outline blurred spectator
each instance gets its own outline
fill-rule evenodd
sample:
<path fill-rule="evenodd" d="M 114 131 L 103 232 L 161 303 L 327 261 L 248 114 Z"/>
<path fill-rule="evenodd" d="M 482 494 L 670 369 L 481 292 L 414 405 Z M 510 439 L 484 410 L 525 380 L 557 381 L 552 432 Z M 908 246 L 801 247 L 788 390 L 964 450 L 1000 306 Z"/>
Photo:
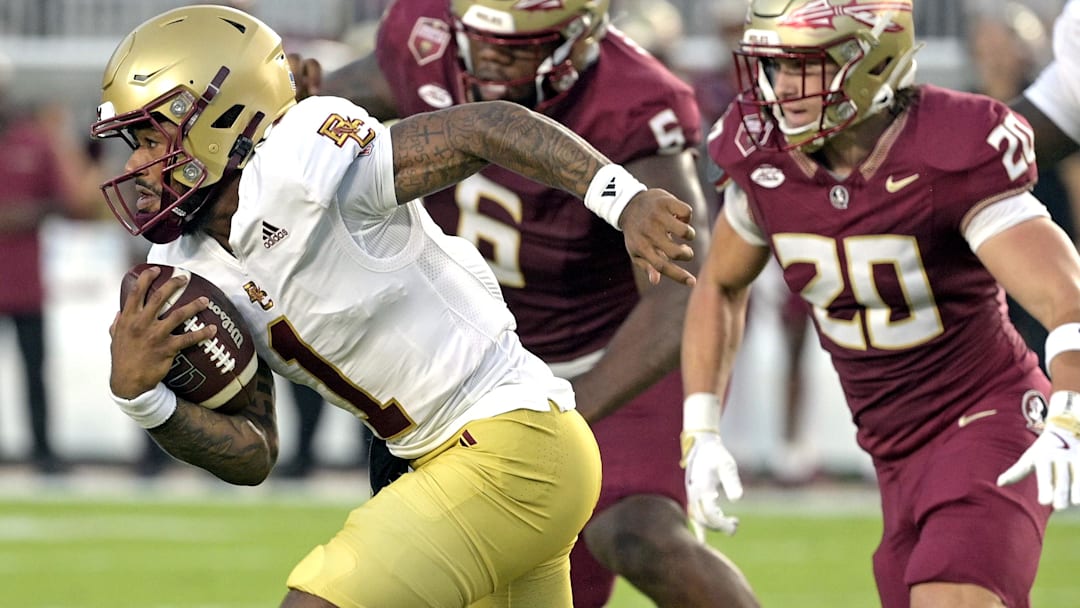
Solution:
<path fill-rule="evenodd" d="M 26 405 L 32 432 L 31 462 L 40 472 L 53 473 L 67 468 L 51 447 L 49 432 L 49 399 L 45 379 L 45 367 L 48 363 L 45 336 L 45 288 L 42 274 L 40 228 L 50 214 L 59 214 L 76 219 L 89 219 L 98 216 L 102 206 L 97 184 L 99 174 L 87 144 L 76 138 L 70 109 L 61 104 L 51 103 L 34 107 L 15 109 L 6 104 L 4 95 L 11 80 L 11 66 L 0 56 L 0 147 L 4 152 L 0 160 L 0 257 L 4 262 L 0 267 L 0 322 L 13 324 L 23 367 Z"/>
<path fill-rule="evenodd" d="M 1018 2 L 1007 1 L 986 3 L 971 9 L 967 41 L 975 75 L 974 90 L 1009 103 L 1022 94 L 1049 60 L 1051 52 L 1046 25 L 1032 9 Z M 1038 183 L 1033 192 L 1046 206 L 1055 222 L 1063 228 L 1073 241 L 1077 240 L 1077 220 L 1072 211 L 1080 191 L 1080 161 L 1074 156 L 1055 166 L 1040 166 Z M 1010 317 L 1029 346 L 1042 358 L 1047 333 L 1044 327 L 1009 297 Z"/>
<path fill-rule="evenodd" d="M 777 449 L 770 452 L 766 464 L 773 479 L 782 486 L 799 486 L 813 481 L 821 471 L 820 456 L 809 434 L 808 422 L 813 399 L 819 396 L 805 394 L 805 388 L 813 384 L 809 375 L 811 367 L 805 357 L 810 319 L 809 307 L 800 295 L 789 290 L 783 279 L 783 271 L 775 259 L 770 259 L 750 296 L 751 302 L 748 312 L 748 323 L 775 323 L 777 337 L 781 343 L 777 351 L 785 360 L 770 362 L 780 374 L 778 423 L 780 428 Z M 817 343 L 812 340 L 812 347 L 820 349 Z"/>
<path fill-rule="evenodd" d="M 976 91 L 1000 100 L 1009 101 L 1021 93 L 1048 61 L 1051 53 L 1046 27 L 1035 12 L 1018 2 L 997 3 L 972 11 L 968 22 L 967 43 L 974 70 Z"/>
<path fill-rule="evenodd" d="M 611 6 L 610 13 L 613 24 L 633 41 L 664 63 L 669 65 L 670 54 L 683 35 L 683 19 L 678 9 L 666 0 L 614 0 Z"/>
<path fill-rule="evenodd" d="M 277 467 L 275 471 L 276 475 L 287 478 L 302 478 L 307 477 L 315 466 L 314 439 L 323 412 L 326 405 L 321 396 L 314 390 L 308 387 L 292 383 L 291 390 L 298 417 L 297 436 L 297 448 L 292 460 Z M 366 454 L 366 445 L 363 445 L 364 450 Z"/>
<path fill-rule="evenodd" d="M 1015 11 L 1017 7 L 1008 5 L 1022 5 L 1026 13 L 1033 15 L 1044 26 L 1050 23 L 1061 11 L 1067 0 L 994 0 L 965 0 L 950 9 L 958 14 L 957 22 L 968 23 L 973 15 L 993 13 L 1002 14 L 1008 11 Z M 927 28 L 921 29 L 916 23 L 916 31 L 928 32 Z M 1049 40 L 1045 40 L 1049 54 Z M 921 7 L 917 6 L 915 12 L 920 12 Z M 934 13 L 931 11 L 926 17 L 931 17 Z M 963 35 L 965 33 L 957 30 L 957 34 Z"/>
<path fill-rule="evenodd" d="M 742 34 L 747 4 L 742 0 L 718 0 L 708 11 L 714 30 L 708 35 L 683 37 L 674 42 L 666 59 L 670 67 L 694 88 L 703 121 L 708 128 L 719 119 L 736 93 L 731 52 L 737 47 Z"/>
<path fill-rule="evenodd" d="M 296 431 L 296 450 L 291 460 L 278 466 L 273 473 L 278 477 L 290 479 L 300 479 L 308 477 L 318 465 L 314 441 L 320 420 L 323 418 L 323 413 L 328 406 L 317 391 L 305 386 L 290 382 L 292 394 L 298 417 L 298 425 Z M 350 424 L 356 423 L 356 435 L 359 439 L 359 447 L 354 461 L 347 464 L 352 467 L 366 468 L 368 459 L 368 451 L 372 435 L 365 425 L 356 421 L 349 420 Z"/>

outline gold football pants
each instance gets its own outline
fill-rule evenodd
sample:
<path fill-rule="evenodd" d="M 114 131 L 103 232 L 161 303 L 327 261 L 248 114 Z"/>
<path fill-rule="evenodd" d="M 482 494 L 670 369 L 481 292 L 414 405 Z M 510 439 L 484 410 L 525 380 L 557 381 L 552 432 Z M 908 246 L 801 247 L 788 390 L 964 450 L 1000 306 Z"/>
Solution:
<path fill-rule="evenodd" d="M 315 548 L 293 569 L 287 586 L 319 596 L 343 608 L 486 607 L 539 608 L 570 607 L 569 554 L 578 534 L 591 515 L 600 490 L 600 456 L 590 429 L 577 411 L 518 410 L 470 423 L 449 441 L 414 463 L 415 468 L 350 513 L 343 529 L 326 544 Z"/>

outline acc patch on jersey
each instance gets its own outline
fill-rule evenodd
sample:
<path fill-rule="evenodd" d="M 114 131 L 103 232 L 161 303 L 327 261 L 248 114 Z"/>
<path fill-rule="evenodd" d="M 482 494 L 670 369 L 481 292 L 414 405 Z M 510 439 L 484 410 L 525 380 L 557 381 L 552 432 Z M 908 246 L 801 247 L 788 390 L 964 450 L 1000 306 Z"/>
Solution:
<path fill-rule="evenodd" d="M 418 65 L 425 65 L 441 58 L 450 44 L 451 36 L 448 24 L 438 19 L 427 17 L 421 17 L 416 22 L 409 36 L 407 45 Z"/>
<path fill-rule="evenodd" d="M 435 108 L 445 108 L 450 107 L 453 103 L 453 99 L 450 93 L 444 88 L 436 84 L 429 83 L 421 86 L 417 89 L 418 96 L 427 104 Z"/>
<path fill-rule="evenodd" d="M 751 174 L 751 180 L 763 188 L 774 189 L 783 184 L 786 178 L 782 170 L 770 164 L 761 164 Z"/>

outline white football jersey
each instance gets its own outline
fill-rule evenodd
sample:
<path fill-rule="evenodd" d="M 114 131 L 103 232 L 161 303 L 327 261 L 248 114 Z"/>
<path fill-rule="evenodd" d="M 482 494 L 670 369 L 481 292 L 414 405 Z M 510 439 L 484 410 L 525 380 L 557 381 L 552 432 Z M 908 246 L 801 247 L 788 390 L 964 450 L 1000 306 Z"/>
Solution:
<path fill-rule="evenodd" d="M 1069 0 L 1054 23 L 1053 44 L 1054 59 L 1040 74 L 1034 83 L 1023 94 L 1066 134 L 1080 144 L 1080 0 Z"/>
<path fill-rule="evenodd" d="M 441 444 L 469 421 L 517 409 L 549 410 L 549 400 L 564 410 L 575 407 L 569 383 L 553 376 L 548 366 L 521 346 L 497 281 L 480 253 L 468 241 L 443 234 L 417 201 L 399 206 L 395 195 L 390 130 L 349 101 L 332 97 L 313 97 L 293 107 L 270 131 L 241 175 L 239 208 L 232 220 L 229 252 L 200 232 L 151 249 L 148 261 L 184 267 L 218 285 L 240 310 L 255 338 L 258 353 L 277 373 L 318 390 L 330 402 L 356 414 L 389 443 L 393 454 L 415 459 Z"/>

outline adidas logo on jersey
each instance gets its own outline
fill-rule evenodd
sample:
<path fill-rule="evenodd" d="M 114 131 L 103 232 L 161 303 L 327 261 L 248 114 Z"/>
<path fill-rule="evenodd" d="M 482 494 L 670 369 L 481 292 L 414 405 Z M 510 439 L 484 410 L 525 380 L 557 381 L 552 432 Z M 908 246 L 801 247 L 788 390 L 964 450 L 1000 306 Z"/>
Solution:
<path fill-rule="evenodd" d="M 617 179 L 613 177 L 602 192 L 600 197 L 613 197 L 617 196 L 616 180 Z"/>
<path fill-rule="evenodd" d="M 263 220 L 262 225 L 262 236 L 263 244 L 266 249 L 270 249 L 284 239 L 289 236 L 289 232 L 285 229 L 274 226 Z"/>

